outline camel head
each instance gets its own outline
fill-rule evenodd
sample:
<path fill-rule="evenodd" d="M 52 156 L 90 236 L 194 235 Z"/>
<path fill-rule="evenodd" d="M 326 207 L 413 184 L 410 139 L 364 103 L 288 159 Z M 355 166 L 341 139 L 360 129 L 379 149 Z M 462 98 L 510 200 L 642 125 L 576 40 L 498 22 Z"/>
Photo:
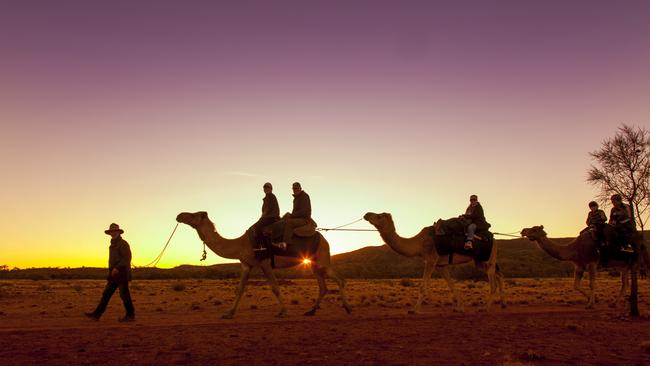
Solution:
<path fill-rule="evenodd" d="M 177 215 L 176 220 L 177 222 L 186 224 L 196 229 L 204 220 L 209 220 L 207 212 L 203 211 L 193 213 L 183 212 Z"/>
<path fill-rule="evenodd" d="M 521 232 L 521 236 L 523 237 L 527 237 L 529 240 L 534 241 L 538 240 L 539 238 L 544 237 L 548 234 L 543 230 L 544 226 L 542 225 L 540 226 L 534 226 L 530 228 L 524 228 Z"/>
<path fill-rule="evenodd" d="M 372 212 L 368 212 L 362 217 L 366 220 L 380 231 L 395 231 L 395 226 L 391 214 L 387 213 L 383 213 L 377 214 Z"/>

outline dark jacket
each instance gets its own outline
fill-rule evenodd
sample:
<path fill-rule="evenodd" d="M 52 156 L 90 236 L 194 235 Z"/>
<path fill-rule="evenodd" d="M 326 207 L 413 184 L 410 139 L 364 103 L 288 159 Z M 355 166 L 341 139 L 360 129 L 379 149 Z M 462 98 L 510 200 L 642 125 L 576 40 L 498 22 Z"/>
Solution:
<path fill-rule="evenodd" d="M 616 228 L 622 229 L 628 231 L 634 231 L 634 225 L 632 221 L 630 208 L 627 204 L 623 204 L 619 207 L 615 206 L 610 210 L 610 218 L 609 223 Z"/>
<path fill-rule="evenodd" d="M 595 210 L 597 211 L 589 211 L 588 216 L 586 222 L 587 226 L 595 225 L 599 225 L 606 224 L 607 222 L 607 217 L 604 211 L 599 209 Z"/>
<path fill-rule="evenodd" d="M 465 213 L 463 217 L 468 220 L 472 223 L 476 224 L 477 229 L 488 229 L 489 226 L 485 218 L 484 212 L 481 204 L 477 202 L 476 206 L 469 205 L 467 208 Z"/>
<path fill-rule="evenodd" d="M 111 240 L 111 244 L 109 248 L 109 268 L 108 281 L 121 282 L 131 281 L 131 260 L 132 256 L 128 242 L 125 241 L 121 236 Z M 118 276 L 114 279 L 111 275 L 113 268 L 117 268 L 119 272 Z"/>
<path fill-rule="evenodd" d="M 293 206 L 293 210 L 291 214 L 291 218 L 300 218 L 311 219 L 311 207 L 310 198 L 308 194 L 301 190 L 299 194 L 294 194 Z"/>
<path fill-rule="evenodd" d="M 263 199 L 262 214 L 261 218 L 271 218 L 280 220 L 280 213 L 278 201 L 276 197 L 273 193 L 267 193 Z"/>

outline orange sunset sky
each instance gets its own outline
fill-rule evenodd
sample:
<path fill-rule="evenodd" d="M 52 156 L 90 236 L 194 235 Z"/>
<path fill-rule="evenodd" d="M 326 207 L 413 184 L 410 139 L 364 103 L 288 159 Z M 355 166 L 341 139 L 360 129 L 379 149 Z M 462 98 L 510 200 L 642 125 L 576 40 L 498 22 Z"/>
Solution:
<path fill-rule="evenodd" d="M 2 168 L 0 227 L 0 263 L 11 267 L 72 266 L 106 266 L 109 238 L 103 232 L 112 221 L 123 227 L 137 266 L 153 260 L 176 224 L 175 217 L 181 211 L 207 211 L 224 237 L 239 237 L 260 215 L 263 182 L 272 181 L 283 213 L 291 209 L 291 183 L 298 180 L 312 199 L 313 217 L 321 227 L 333 227 L 361 218 L 366 211 L 392 212 L 399 234 L 410 237 L 435 220 L 463 214 L 470 194 L 478 194 L 494 232 L 514 232 L 525 226 L 544 224 L 550 236 L 574 236 L 581 230 L 595 190 L 586 183 L 590 154 L 623 123 L 648 128 L 650 113 L 650 2 L 520 1 L 464 2 L 442 5 L 435 2 L 198 2 L 106 3 L 72 1 L 36 3 L 23 1 L 0 5 L 0 157 Z M 191 228 L 181 225 L 159 267 L 200 263 L 201 242 Z M 329 232 L 325 234 L 335 254 L 382 243 L 378 233 Z M 209 252 L 206 265 L 225 261 Z M 363 220 L 354 227 L 372 228 Z"/>

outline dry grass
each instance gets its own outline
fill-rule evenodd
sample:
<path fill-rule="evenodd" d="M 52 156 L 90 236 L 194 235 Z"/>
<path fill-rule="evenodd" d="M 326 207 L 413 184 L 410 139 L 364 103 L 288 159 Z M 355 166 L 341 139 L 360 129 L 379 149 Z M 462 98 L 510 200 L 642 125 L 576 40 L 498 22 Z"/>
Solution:
<path fill-rule="evenodd" d="M 75 291 L 75 292 L 80 293 L 83 291 L 83 287 L 79 284 L 75 284 L 70 287 Z"/>
<path fill-rule="evenodd" d="M 177 292 L 181 292 L 186 290 L 186 286 L 183 282 L 177 281 L 179 282 L 175 282 L 172 286 L 172 289 Z"/>
<path fill-rule="evenodd" d="M 15 313 L 24 314 L 25 319 L 55 316 L 60 317 L 75 316 L 96 306 L 106 282 L 95 280 L 63 281 L 52 280 L 40 281 L 19 280 L 15 281 L 0 281 L 0 307 L 6 314 Z M 178 314 L 183 317 L 211 313 L 217 315 L 226 311 L 234 301 L 238 280 L 186 280 L 182 281 L 148 280 L 135 280 L 130 288 L 139 314 Z M 347 280 L 346 295 L 355 312 L 363 312 L 367 310 L 385 312 L 406 311 L 412 308 L 418 297 L 420 280 L 415 279 L 391 280 Z M 515 308 L 556 307 L 583 309 L 586 304 L 584 297 L 573 289 L 572 278 L 538 280 L 532 279 L 519 279 L 509 280 L 505 287 L 507 303 Z M 290 312 L 300 314 L 310 308 L 318 295 L 318 287 L 315 279 L 285 281 L 280 287 Z M 247 287 L 246 295 L 242 297 L 239 313 L 249 312 L 253 309 L 274 312 L 277 308 L 277 301 L 265 281 L 255 281 L 253 285 Z M 422 306 L 422 312 L 446 311 L 451 309 L 451 295 L 444 280 L 437 279 L 430 281 L 429 290 Z M 456 284 L 468 311 L 478 311 L 484 304 L 489 287 L 486 282 L 462 281 Z M 623 313 L 625 308 L 623 302 L 613 309 L 608 306 L 618 292 L 620 282 L 616 279 L 601 278 L 597 287 L 597 310 L 612 313 Z M 323 299 L 321 314 L 340 312 L 340 294 L 335 282 L 327 280 L 328 288 L 332 291 Z M 580 333 L 585 329 L 583 324 L 575 322 L 565 322 L 563 328 L 568 331 Z M 123 311 L 118 296 L 114 296 L 108 310 L 118 315 Z M 639 300 L 641 309 L 650 309 L 650 296 L 641 296 Z M 639 285 L 641 293 L 647 293 L 650 281 L 640 280 Z M 528 362 L 517 357 L 514 361 Z M 39 313 L 47 310 L 47 315 Z"/>
<path fill-rule="evenodd" d="M 242 297 L 236 320 L 222 322 L 220 318 L 233 304 L 238 280 L 151 280 L 133 281 L 131 288 L 139 323 L 160 327 L 173 326 L 193 327 L 207 324 L 209 329 L 231 326 L 234 335 L 242 324 L 250 329 L 267 324 L 271 330 L 283 326 L 288 334 L 306 329 L 300 336 L 312 339 L 312 328 L 321 329 L 319 335 L 335 346 L 353 338 L 350 348 L 367 347 L 375 352 L 395 352 L 402 354 L 412 341 L 421 339 L 412 328 L 421 322 L 432 322 L 424 333 L 438 335 L 444 330 L 435 327 L 443 321 L 448 331 L 459 325 L 448 319 L 468 320 L 469 327 L 459 327 L 458 334 L 469 337 L 480 336 L 484 343 L 474 356 L 488 364 L 515 366 L 555 363 L 554 345 L 547 346 L 518 335 L 522 332 L 537 332 L 545 337 L 560 335 L 555 341 L 580 340 L 591 342 L 593 333 L 600 333 L 600 346 L 593 349 L 606 349 L 610 341 L 610 332 L 601 330 L 603 326 L 628 332 L 629 322 L 617 320 L 616 316 L 627 313 L 623 303 L 613 310 L 607 306 L 618 291 L 619 279 L 600 278 L 597 289 L 598 302 L 594 310 L 584 310 L 586 300 L 573 289 L 572 278 L 556 279 L 513 279 L 506 286 L 507 299 L 510 306 L 504 310 L 496 308 L 493 314 L 479 313 L 489 288 L 486 282 L 460 281 L 457 286 L 464 299 L 467 314 L 462 316 L 452 313 L 450 293 L 444 280 L 432 280 L 422 308 L 423 316 L 410 317 L 406 314 L 418 298 L 420 279 L 409 279 L 415 286 L 403 286 L 403 280 L 347 280 L 346 293 L 354 312 L 349 316 L 341 309 L 340 294 L 334 291 L 326 296 L 316 317 L 307 320 L 301 315 L 312 307 L 318 294 L 316 280 L 292 280 L 279 287 L 288 307 L 289 319 L 277 321 L 274 317 L 278 310 L 278 303 L 265 281 L 257 281 L 246 289 L 249 296 Z M 110 330 L 124 311 L 118 294 L 114 296 L 102 321 L 88 325 L 83 313 L 96 307 L 106 282 L 97 280 L 61 281 L 54 280 L 42 281 L 19 280 L 15 281 L 0 281 L 0 328 L 13 329 L 72 327 L 82 330 L 90 326 Z M 628 351 L 650 356 L 650 336 L 637 330 L 638 340 L 630 342 Z M 650 312 L 650 280 L 640 280 L 640 307 L 643 314 Z M 375 322 L 383 322 L 399 332 L 393 337 L 386 338 L 374 327 Z M 495 348 L 490 348 L 492 333 L 512 336 Z M 379 350 L 378 344 L 367 344 L 369 334 L 379 337 L 390 345 Z M 491 330 L 497 317 L 505 321 L 510 317 L 517 318 L 496 331 Z M 337 332 L 329 331 L 327 327 L 340 329 L 345 339 L 333 338 Z M 336 283 L 328 281 L 328 289 L 337 290 Z M 541 318 L 537 311 L 556 314 Z M 258 343 L 250 342 L 250 349 L 258 349 Z M 266 340 L 259 338 L 254 341 L 264 345 Z M 461 344 L 455 350 L 467 348 L 466 344 Z M 581 357 L 578 349 L 571 357 Z M 260 333 L 251 330 L 246 337 Z M 279 339 L 286 334 L 277 333 Z M 151 350 L 158 346 L 154 341 Z M 357 330 L 359 324 L 366 328 Z"/>
<path fill-rule="evenodd" d="M 640 346 L 641 346 L 645 353 L 650 353 L 650 340 L 644 340 L 640 342 Z"/>

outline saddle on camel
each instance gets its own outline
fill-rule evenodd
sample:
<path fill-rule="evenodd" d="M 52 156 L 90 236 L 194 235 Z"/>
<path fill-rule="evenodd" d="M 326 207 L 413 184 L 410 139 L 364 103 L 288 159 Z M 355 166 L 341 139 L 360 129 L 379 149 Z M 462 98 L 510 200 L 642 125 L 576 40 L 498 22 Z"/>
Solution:
<path fill-rule="evenodd" d="M 257 258 L 273 258 L 273 256 L 280 256 L 298 258 L 313 258 L 317 250 L 321 237 L 320 233 L 315 232 L 317 225 L 311 217 L 311 205 L 309 195 L 303 191 L 299 182 L 295 182 L 292 186 L 294 200 L 292 213 L 286 213 L 282 219 L 267 226 L 262 231 L 263 235 L 261 237 L 251 232 L 251 242 L 264 249 L 256 251 Z"/>
<path fill-rule="evenodd" d="M 596 242 L 601 266 L 607 266 L 609 261 L 620 261 L 630 263 L 634 262 L 638 256 L 638 243 L 643 241 L 637 238 L 636 232 L 622 232 L 613 225 L 609 224 L 604 224 L 599 227 L 597 231 L 592 230 L 588 227 L 582 230 L 580 234 L 586 231 L 590 233 L 592 239 Z"/>
<path fill-rule="evenodd" d="M 263 238 L 256 245 L 262 245 L 267 249 L 262 251 L 256 251 L 257 255 L 263 258 L 268 258 L 274 256 L 281 256 L 297 258 L 312 258 L 316 252 L 322 235 L 316 231 L 317 224 L 311 218 L 308 224 L 294 229 L 291 237 L 286 243 L 286 248 L 268 244 L 273 243 L 282 242 L 285 232 L 286 220 L 283 219 L 268 226 L 263 230 Z M 255 240 L 255 236 L 251 236 L 251 241 Z"/>
<path fill-rule="evenodd" d="M 461 217 L 444 220 L 439 218 L 431 228 L 430 233 L 433 237 L 436 251 L 439 255 L 449 255 L 449 263 L 452 263 L 454 253 L 460 254 L 471 257 L 477 262 L 485 262 L 489 260 L 494 242 L 493 234 L 489 230 L 490 224 L 477 228 L 472 240 L 473 244 L 470 248 L 466 244 L 466 230 L 468 225 L 468 221 Z"/>

